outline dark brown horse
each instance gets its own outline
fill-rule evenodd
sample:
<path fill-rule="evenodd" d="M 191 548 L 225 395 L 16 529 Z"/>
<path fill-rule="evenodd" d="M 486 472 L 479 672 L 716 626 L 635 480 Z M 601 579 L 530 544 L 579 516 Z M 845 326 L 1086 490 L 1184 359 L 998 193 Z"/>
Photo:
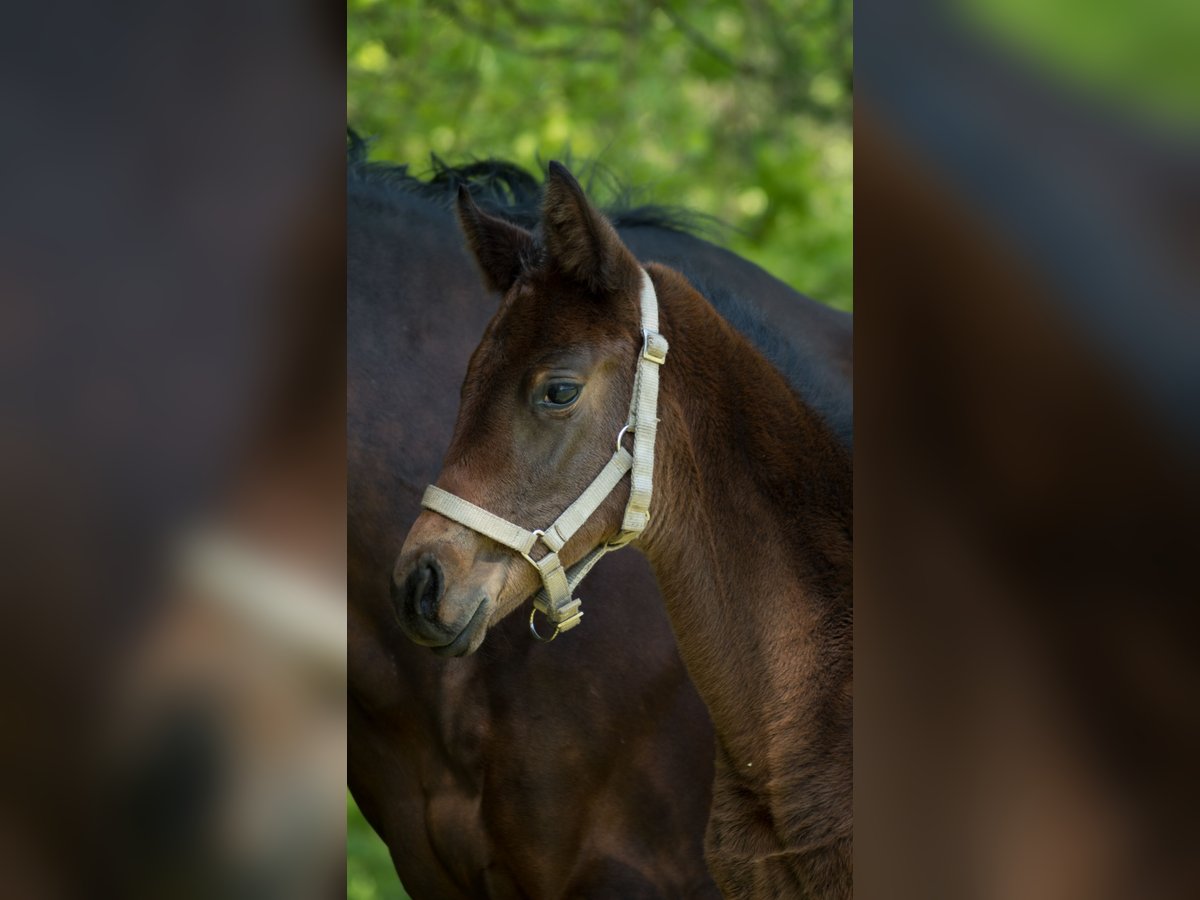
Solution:
<path fill-rule="evenodd" d="M 708 866 L 726 896 L 851 896 L 851 465 L 847 446 L 784 377 L 679 272 L 653 262 L 646 266 L 670 352 L 662 377 L 651 519 L 635 542 L 654 567 L 686 666 L 713 718 L 717 735 L 716 780 L 706 840 Z M 551 164 L 539 236 L 482 212 L 464 190 L 459 195 L 459 217 L 487 284 L 505 295 L 468 367 L 457 425 L 437 485 L 445 491 L 521 527 L 546 529 L 589 486 L 620 442 L 641 357 L 661 357 L 647 331 L 642 266 L 564 168 Z M 480 647 L 488 627 L 524 604 L 540 587 L 539 570 L 510 550 L 438 512 L 425 511 L 415 523 L 396 562 L 393 585 L 406 635 L 454 655 Z M 535 532 L 569 566 L 620 534 L 630 483 L 624 478 L 561 549 Z M 596 684 L 580 672 L 556 687 L 567 697 L 575 686 L 620 692 L 621 684 Z M 644 412 L 632 438 L 635 457 L 649 432 Z M 568 639 L 582 651 L 592 637 L 585 632 Z M 543 761 L 555 766 L 562 750 Z"/>
<path fill-rule="evenodd" d="M 491 210 L 532 228 L 539 216 L 540 185 L 523 173 L 498 163 L 442 172 L 428 184 L 408 176 L 398 167 L 366 166 L 354 145 L 348 186 L 350 647 L 349 764 L 351 790 L 368 819 L 388 844 L 404 884 L 415 897 L 514 896 L 717 896 L 701 855 L 713 775 L 712 727 L 679 659 L 650 571 L 638 554 L 621 554 L 601 562 L 586 586 L 591 611 L 584 640 L 536 645 L 516 616 L 499 624 L 484 650 L 464 659 L 443 660 L 403 638 L 388 591 L 394 556 L 418 510 L 419 491 L 436 475 L 453 426 L 461 373 L 496 304 L 482 287 L 449 206 L 455 181 L 467 181 Z M 849 441 L 850 318 L 805 298 L 742 258 L 681 231 L 665 210 L 625 208 L 614 215 L 625 241 L 644 257 L 671 261 L 710 286 L 709 295 L 784 367 Z M 755 298 L 757 310 L 735 308 L 733 290 Z"/>

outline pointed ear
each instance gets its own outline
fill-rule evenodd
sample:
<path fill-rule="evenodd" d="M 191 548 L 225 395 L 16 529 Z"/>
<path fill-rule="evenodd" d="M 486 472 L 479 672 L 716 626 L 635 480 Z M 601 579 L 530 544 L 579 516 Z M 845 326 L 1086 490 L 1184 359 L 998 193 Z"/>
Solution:
<path fill-rule="evenodd" d="M 637 281 L 639 264 L 634 256 L 624 245 L 608 220 L 591 205 L 575 177 L 560 163 L 552 161 L 549 165 L 543 208 L 543 228 L 548 259 L 566 274 L 597 291 L 612 292 L 627 286 L 631 278 Z"/>
<path fill-rule="evenodd" d="M 480 268 L 489 290 L 505 293 L 514 283 L 534 251 L 534 238 L 528 231 L 484 212 L 477 206 L 466 187 L 460 184 L 456 201 L 458 218 L 468 244 Z"/>

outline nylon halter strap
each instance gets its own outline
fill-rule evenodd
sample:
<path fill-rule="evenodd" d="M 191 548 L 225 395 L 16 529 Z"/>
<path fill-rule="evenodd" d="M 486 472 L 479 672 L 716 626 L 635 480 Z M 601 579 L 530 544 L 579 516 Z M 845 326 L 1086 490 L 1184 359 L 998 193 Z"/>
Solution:
<path fill-rule="evenodd" d="M 665 362 L 669 343 L 658 331 L 658 302 L 649 274 L 643 270 L 640 303 L 642 342 L 627 421 L 617 436 L 616 449 L 611 459 L 586 489 L 554 522 L 542 529 L 527 530 L 432 484 L 426 488 L 421 505 L 518 552 L 537 571 L 543 586 L 536 595 L 530 615 L 530 632 L 539 640 L 548 641 L 579 624 L 582 617 L 581 600 L 572 596 L 578 585 L 604 554 L 625 546 L 643 531 L 649 522 L 652 493 L 660 366 Z M 629 497 L 619 534 L 612 540 L 593 549 L 567 570 L 557 554 L 631 470 L 632 471 Z M 539 634 L 533 619 L 540 610 L 555 628 L 548 638 Z M 626 432 L 634 434 L 634 446 L 632 454 L 621 445 Z M 537 560 L 531 555 L 540 542 L 548 551 Z"/>

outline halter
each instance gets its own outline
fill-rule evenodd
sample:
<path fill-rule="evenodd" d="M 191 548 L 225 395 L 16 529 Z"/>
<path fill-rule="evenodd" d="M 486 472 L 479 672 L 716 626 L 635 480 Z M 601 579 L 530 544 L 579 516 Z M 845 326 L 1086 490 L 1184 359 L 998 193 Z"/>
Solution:
<path fill-rule="evenodd" d="M 658 331 L 658 307 L 656 293 L 648 273 L 643 270 L 640 303 L 642 343 L 627 421 L 617 435 L 615 454 L 582 494 L 552 523 L 543 529 L 527 530 L 432 484 L 426 488 L 421 505 L 518 552 L 537 571 L 542 583 L 530 614 L 530 631 L 537 640 L 548 641 L 579 624 L 583 614 L 580 599 L 572 597 L 577 586 L 605 553 L 625 547 L 647 527 L 650 515 L 660 367 L 665 361 L 669 343 Z M 596 547 L 567 570 L 557 554 L 632 469 L 630 492 L 620 531 L 614 539 Z M 540 610 L 555 628 L 548 638 L 538 633 L 533 617 Z M 635 436 L 632 454 L 621 445 L 626 432 Z M 536 560 L 531 554 L 539 542 L 549 551 Z"/>

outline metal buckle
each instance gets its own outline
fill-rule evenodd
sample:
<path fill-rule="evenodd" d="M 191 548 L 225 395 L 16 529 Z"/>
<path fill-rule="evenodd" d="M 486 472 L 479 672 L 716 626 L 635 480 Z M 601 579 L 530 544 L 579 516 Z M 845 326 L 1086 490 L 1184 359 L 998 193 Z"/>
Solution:
<path fill-rule="evenodd" d="M 641 357 L 658 365 L 664 365 L 669 346 L 665 338 L 659 332 L 650 332 L 644 326 L 641 330 L 643 338 Z"/>

